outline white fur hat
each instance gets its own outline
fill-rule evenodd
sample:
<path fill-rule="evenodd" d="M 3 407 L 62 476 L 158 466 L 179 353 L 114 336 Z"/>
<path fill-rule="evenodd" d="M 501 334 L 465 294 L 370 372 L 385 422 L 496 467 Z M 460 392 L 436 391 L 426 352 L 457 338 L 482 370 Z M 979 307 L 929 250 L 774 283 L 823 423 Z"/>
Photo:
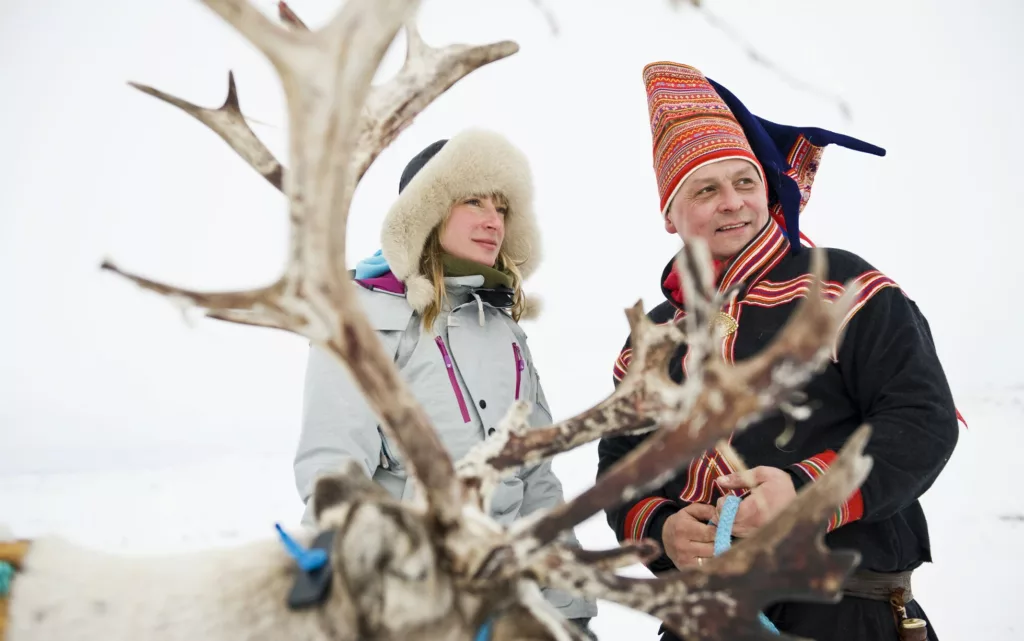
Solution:
<path fill-rule="evenodd" d="M 489 130 L 469 129 L 445 141 L 437 141 L 411 160 L 402 177 L 399 197 L 386 215 L 381 234 L 381 248 L 393 274 L 406 285 L 407 299 L 416 310 L 423 311 L 433 299 L 433 289 L 428 279 L 418 272 L 419 261 L 430 232 L 445 219 L 455 202 L 470 195 L 484 195 L 496 192 L 503 194 L 508 201 L 510 213 L 506 221 L 503 249 L 519 269 L 524 279 L 535 271 L 541 259 L 540 239 L 533 209 L 533 187 L 531 174 L 525 155 L 502 136 Z"/>

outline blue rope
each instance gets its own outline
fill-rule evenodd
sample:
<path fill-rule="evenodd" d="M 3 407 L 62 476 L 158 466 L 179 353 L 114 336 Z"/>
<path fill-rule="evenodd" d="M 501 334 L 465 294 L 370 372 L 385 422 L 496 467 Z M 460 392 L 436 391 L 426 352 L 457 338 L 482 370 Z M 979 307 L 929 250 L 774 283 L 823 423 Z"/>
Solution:
<path fill-rule="evenodd" d="M 322 568 L 328 561 L 328 555 L 323 549 L 316 549 L 306 550 L 286 533 L 278 523 L 274 525 L 281 538 L 283 544 L 287 551 L 296 561 L 299 566 L 303 571 L 310 572 Z"/>
<path fill-rule="evenodd" d="M 6 598 L 10 593 L 11 583 L 13 579 L 15 571 L 13 566 L 9 563 L 0 561 L 0 598 Z"/>
<path fill-rule="evenodd" d="M 474 637 L 474 641 L 490 641 L 493 625 L 493 618 L 488 618 L 481 626 Z"/>
<path fill-rule="evenodd" d="M 731 548 L 731 536 L 735 520 L 741 501 L 739 497 L 730 494 L 726 498 L 722 508 L 717 527 L 714 544 L 714 553 L 717 557 Z M 779 634 L 778 630 L 763 612 L 759 612 L 759 619 L 765 629 L 774 634 Z"/>

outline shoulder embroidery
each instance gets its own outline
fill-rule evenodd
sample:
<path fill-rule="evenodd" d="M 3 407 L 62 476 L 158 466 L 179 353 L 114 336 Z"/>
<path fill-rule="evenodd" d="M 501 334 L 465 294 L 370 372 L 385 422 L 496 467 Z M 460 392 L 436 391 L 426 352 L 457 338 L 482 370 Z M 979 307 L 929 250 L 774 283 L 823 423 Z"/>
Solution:
<path fill-rule="evenodd" d="M 741 304 L 758 307 L 776 307 L 790 303 L 799 298 L 805 298 L 809 291 L 812 278 L 808 273 L 784 282 L 762 281 L 751 287 Z M 859 310 L 872 298 L 883 289 L 890 288 L 901 289 L 897 283 L 876 269 L 860 274 L 852 283 L 860 290 L 856 299 L 840 325 L 840 335 Z M 823 293 L 829 301 L 835 301 L 843 295 L 846 290 L 842 283 L 827 280 L 823 285 Z M 832 349 L 832 360 L 837 361 L 838 343 Z"/>
<path fill-rule="evenodd" d="M 752 287 L 744 298 L 741 304 L 760 307 L 774 307 L 790 303 L 798 298 L 806 297 L 812 281 L 811 275 L 805 274 L 793 279 L 782 282 L 776 282 L 764 280 Z M 837 299 L 846 291 L 841 283 L 830 281 L 825 281 L 823 289 L 824 294 L 831 302 Z"/>
<path fill-rule="evenodd" d="M 628 347 L 621 351 L 615 362 L 613 369 L 613 376 L 616 381 L 621 382 L 626 375 L 632 355 L 632 349 Z"/>
<path fill-rule="evenodd" d="M 661 497 L 651 497 L 642 500 L 635 504 L 631 510 L 627 513 L 624 525 L 623 539 L 627 541 L 638 541 L 647 535 L 648 526 L 653 516 L 662 506 L 671 504 L 674 502 Z"/>
<path fill-rule="evenodd" d="M 882 290 L 889 287 L 900 289 L 899 285 L 894 281 L 877 270 L 872 270 L 863 274 L 855 280 L 855 284 L 860 288 L 857 298 L 844 319 L 842 329 L 856 313 L 876 294 Z"/>

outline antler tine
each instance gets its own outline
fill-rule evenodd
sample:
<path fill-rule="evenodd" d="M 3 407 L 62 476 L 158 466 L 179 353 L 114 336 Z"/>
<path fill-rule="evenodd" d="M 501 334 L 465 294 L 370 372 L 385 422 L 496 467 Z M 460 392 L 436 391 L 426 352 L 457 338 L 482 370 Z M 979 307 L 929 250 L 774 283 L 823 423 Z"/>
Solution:
<path fill-rule="evenodd" d="M 780 333 L 763 352 L 734 366 L 718 361 L 709 361 L 700 379 L 689 377 L 683 385 L 654 390 L 658 395 L 691 394 L 696 398 L 692 405 L 676 404 L 685 411 L 676 424 L 667 423 L 597 480 L 596 484 L 572 500 L 532 519 L 525 519 L 510 527 L 510 539 L 519 559 L 554 540 L 559 532 L 572 527 L 601 510 L 634 499 L 643 492 L 662 484 L 719 439 L 745 427 L 804 385 L 825 362 L 853 296 L 828 304 L 819 291 L 815 298 L 813 290 Z M 819 252 L 815 260 L 815 278 L 823 277 L 825 257 Z M 662 405 L 661 412 L 666 415 L 675 408 Z"/>
<path fill-rule="evenodd" d="M 456 83 L 476 69 L 514 54 L 519 50 L 518 44 L 509 40 L 479 46 L 457 45 L 435 48 L 424 43 L 413 21 L 407 20 L 405 26 L 407 41 L 407 54 L 403 67 L 392 79 L 372 90 L 363 112 L 358 144 L 352 160 L 356 177 L 361 178 L 377 157 L 413 120 L 423 109 Z"/>
<path fill-rule="evenodd" d="M 408 20 L 404 26 L 406 37 L 406 47 L 405 66 L 415 66 L 417 61 L 429 56 L 429 50 L 431 49 L 422 38 L 415 20 Z"/>
<path fill-rule="evenodd" d="M 688 345 L 687 365 L 688 376 L 699 378 L 708 359 L 717 356 L 715 329 L 714 319 L 720 308 L 721 302 L 715 289 L 713 264 L 711 254 L 706 242 L 700 238 L 689 240 L 676 258 L 676 268 L 680 272 L 685 298 L 686 314 L 683 319 Z"/>
<path fill-rule="evenodd" d="M 476 69 L 516 53 L 519 48 L 515 42 L 503 41 L 480 46 L 452 45 L 442 48 L 429 47 L 419 33 L 414 17 L 404 22 L 407 50 L 403 66 L 396 76 L 381 86 L 372 89 L 362 112 L 359 139 L 356 152 L 352 158 L 356 179 L 360 179 L 379 155 L 413 120 L 424 108 L 457 82 Z M 279 15 L 282 21 L 297 30 L 308 30 L 307 26 L 285 2 L 279 2 Z"/>
<path fill-rule="evenodd" d="M 104 260 L 100 269 L 114 273 L 131 281 L 143 289 L 162 295 L 176 302 L 185 310 L 189 308 L 198 308 L 203 310 L 204 315 L 212 318 L 237 319 L 235 322 L 272 328 L 288 329 L 289 315 L 276 301 L 283 285 L 280 281 L 268 287 L 250 290 L 223 292 L 204 292 L 177 287 L 165 284 L 122 269 L 109 260 Z"/>
<path fill-rule="evenodd" d="M 278 1 L 278 7 L 279 19 L 288 26 L 294 29 L 304 31 L 309 31 L 308 27 L 288 5 L 285 1 Z"/>
<path fill-rule="evenodd" d="M 250 128 L 240 108 L 233 72 L 229 72 L 227 97 L 223 105 L 216 109 L 204 108 L 149 86 L 133 82 L 127 83 L 136 89 L 170 104 L 180 109 L 201 122 L 224 140 L 230 147 L 271 184 L 282 191 L 284 168 Z"/>
<path fill-rule="evenodd" d="M 857 552 L 832 552 L 823 544 L 824 522 L 863 482 L 871 468 L 871 458 L 862 454 L 870 434 L 869 426 L 862 426 L 847 442 L 825 475 L 803 489 L 794 501 L 768 523 L 721 556 L 709 560 L 704 566 L 679 570 L 656 579 L 631 578 L 614 575 L 590 553 L 555 543 L 533 557 L 528 573 L 547 586 L 594 598 L 609 600 L 651 614 L 683 638 L 698 638 L 710 641 L 764 641 L 779 637 L 768 634 L 757 621 L 757 613 L 772 602 L 797 599 L 806 601 L 835 602 L 839 597 L 842 584 L 859 561 Z"/>
<path fill-rule="evenodd" d="M 710 250 L 704 239 L 695 238 L 688 241 L 676 258 L 676 267 L 680 274 L 683 288 L 688 318 L 692 319 L 692 324 L 687 326 L 695 330 L 707 321 L 709 315 L 718 309 L 709 309 L 715 296 L 714 275 Z"/>
<path fill-rule="evenodd" d="M 396 76 L 381 86 L 373 88 L 361 115 L 360 136 L 356 151 L 352 159 L 355 178 L 360 179 L 379 155 L 413 120 L 424 108 L 457 82 L 476 69 L 516 53 L 519 48 L 515 42 L 505 41 L 478 46 L 452 45 L 442 48 L 431 47 L 425 43 L 417 28 L 415 18 L 410 18 L 403 24 L 406 35 L 406 56 L 403 66 Z M 297 30 L 308 30 L 307 26 L 285 2 L 279 2 L 279 15 L 282 21 Z"/>
<path fill-rule="evenodd" d="M 127 83 L 132 87 L 180 109 L 202 123 L 224 140 L 235 152 L 278 190 L 283 190 L 285 168 L 281 164 L 250 128 L 240 107 L 234 73 L 229 71 L 227 96 L 223 105 L 216 109 L 202 107 L 147 85 L 134 82 Z M 279 2 L 280 19 L 293 28 L 304 31 L 309 29 L 285 2 Z"/>

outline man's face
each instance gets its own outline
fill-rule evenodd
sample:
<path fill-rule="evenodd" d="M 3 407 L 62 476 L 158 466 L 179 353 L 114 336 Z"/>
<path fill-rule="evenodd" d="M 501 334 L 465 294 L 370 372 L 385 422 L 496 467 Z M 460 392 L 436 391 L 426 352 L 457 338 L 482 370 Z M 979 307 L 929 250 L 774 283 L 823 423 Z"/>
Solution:
<path fill-rule="evenodd" d="M 667 232 L 678 234 L 683 240 L 698 237 L 706 241 L 714 258 L 720 260 L 730 259 L 746 246 L 767 223 L 769 214 L 766 189 L 755 166 L 751 162 L 741 159 L 728 159 L 701 167 L 687 178 L 675 196 L 666 215 L 665 224 Z"/>

